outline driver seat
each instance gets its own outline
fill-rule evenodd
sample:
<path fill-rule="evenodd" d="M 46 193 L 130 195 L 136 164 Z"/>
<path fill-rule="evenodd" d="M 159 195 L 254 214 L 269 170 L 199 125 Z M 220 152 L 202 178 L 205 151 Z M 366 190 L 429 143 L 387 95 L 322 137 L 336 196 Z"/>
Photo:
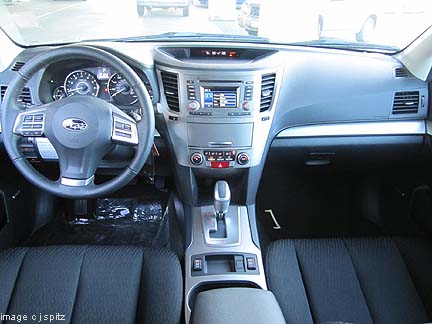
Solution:
<path fill-rule="evenodd" d="M 171 251 L 125 246 L 48 246 L 46 247 L 18 248 L 0 251 L 0 314 L 28 316 L 30 322 L 31 316 L 36 316 L 38 322 L 40 315 L 54 316 L 51 322 L 86 323 L 180 323 L 182 300 L 182 273 L 178 259 Z"/>

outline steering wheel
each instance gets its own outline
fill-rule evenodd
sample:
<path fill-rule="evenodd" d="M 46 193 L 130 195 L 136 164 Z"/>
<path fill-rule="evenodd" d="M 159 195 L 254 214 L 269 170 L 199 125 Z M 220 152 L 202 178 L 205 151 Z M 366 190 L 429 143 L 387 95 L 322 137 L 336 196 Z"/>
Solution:
<path fill-rule="evenodd" d="M 149 156 L 153 141 L 155 125 L 153 106 L 143 82 L 129 66 L 117 57 L 103 50 L 87 46 L 64 46 L 38 55 L 28 62 L 17 74 L 8 87 L 2 104 L 1 117 L 2 135 L 5 148 L 12 162 L 27 180 L 36 186 L 55 195 L 74 199 L 99 197 L 114 192 L 127 184 L 139 173 Z M 19 94 L 27 81 L 37 72 L 50 64 L 71 59 L 88 59 L 109 65 L 125 78 L 138 97 L 142 119 L 137 121 L 113 105 L 101 99 L 89 96 L 71 96 L 58 101 L 32 107 L 26 110 L 17 102 Z M 50 180 L 36 170 L 22 154 L 19 144 L 22 137 L 41 137 L 47 137 L 57 151 L 61 177 L 56 181 Z M 135 154 L 128 166 L 117 176 L 108 182 L 98 185 L 94 183 L 94 176 L 97 168 L 104 156 L 114 144 L 135 146 Z"/>

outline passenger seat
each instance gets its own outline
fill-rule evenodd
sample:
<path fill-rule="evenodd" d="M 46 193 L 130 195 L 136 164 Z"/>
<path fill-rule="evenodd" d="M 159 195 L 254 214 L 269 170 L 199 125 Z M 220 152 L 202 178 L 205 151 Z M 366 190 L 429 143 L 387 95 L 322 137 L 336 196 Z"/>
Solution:
<path fill-rule="evenodd" d="M 266 261 L 269 289 L 273 292 L 281 307 L 287 323 L 424 323 L 432 321 L 432 244 L 428 241 L 413 239 L 391 238 L 359 238 L 341 239 L 304 239 L 275 241 L 269 248 Z"/>
<path fill-rule="evenodd" d="M 46 246 L 48 247 L 17 248 L 0 251 L 0 313 L 9 316 L 25 315 L 32 322 L 40 322 L 46 316 L 54 316 L 56 323 L 83 323 L 93 324 L 97 323 L 130 324 L 146 323 L 157 324 L 178 324 L 181 320 L 183 285 L 181 267 L 176 255 L 170 251 L 161 249 L 152 249 L 130 246 Z"/>

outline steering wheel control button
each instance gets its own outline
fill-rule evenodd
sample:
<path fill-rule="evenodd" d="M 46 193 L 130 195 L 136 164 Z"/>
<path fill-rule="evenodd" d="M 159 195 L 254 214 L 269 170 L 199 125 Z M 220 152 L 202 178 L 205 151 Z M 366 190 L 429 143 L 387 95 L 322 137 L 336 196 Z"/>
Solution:
<path fill-rule="evenodd" d="M 14 133 L 23 136 L 27 137 L 42 136 L 44 127 L 44 115 L 40 113 L 34 114 L 27 112 L 22 112 L 17 118 L 16 123 L 14 127 Z"/>
<path fill-rule="evenodd" d="M 201 258 L 197 258 L 193 260 L 193 271 L 202 271 L 203 269 L 203 259 Z"/>
<path fill-rule="evenodd" d="M 197 166 L 202 164 L 203 162 L 203 157 L 199 152 L 198 154 L 197 152 L 192 154 L 190 159 L 192 164 Z"/>
<path fill-rule="evenodd" d="M 114 126 L 112 138 L 114 141 L 125 144 L 138 144 L 138 140 L 137 129 L 135 123 L 131 120 L 124 119 L 123 117 L 118 116 L 114 115 Z"/>
<path fill-rule="evenodd" d="M 191 101 L 190 103 L 189 101 L 188 107 L 189 111 L 195 111 L 199 109 L 200 109 L 200 105 L 198 101 Z"/>
<path fill-rule="evenodd" d="M 115 134 L 117 136 L 128 138 L 131 138 L 132 137 L 131 134 L 120 132 L 116 131 Z"/>
<path fill-rule="evenodd" d="M 238 153 L 237 160 L 238 164 L 243 165 L 244 165 L 248 164 L 250 159 L 248 154 L 243 152 L 239 154 Z"/>

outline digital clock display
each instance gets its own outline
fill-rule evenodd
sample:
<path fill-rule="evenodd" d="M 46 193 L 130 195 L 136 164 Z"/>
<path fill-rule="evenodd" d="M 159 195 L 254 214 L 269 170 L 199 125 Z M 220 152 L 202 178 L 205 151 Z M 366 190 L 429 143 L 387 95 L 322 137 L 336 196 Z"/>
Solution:
<path fill-rule="evenodd" d="M 192 49 L 191 56 L 194 57 L 198 57 L 217 58 L 235 58 L 239 56 L 239 51 L 234 49 L 211 48 L 199 48 L 197 49 Z"/>

